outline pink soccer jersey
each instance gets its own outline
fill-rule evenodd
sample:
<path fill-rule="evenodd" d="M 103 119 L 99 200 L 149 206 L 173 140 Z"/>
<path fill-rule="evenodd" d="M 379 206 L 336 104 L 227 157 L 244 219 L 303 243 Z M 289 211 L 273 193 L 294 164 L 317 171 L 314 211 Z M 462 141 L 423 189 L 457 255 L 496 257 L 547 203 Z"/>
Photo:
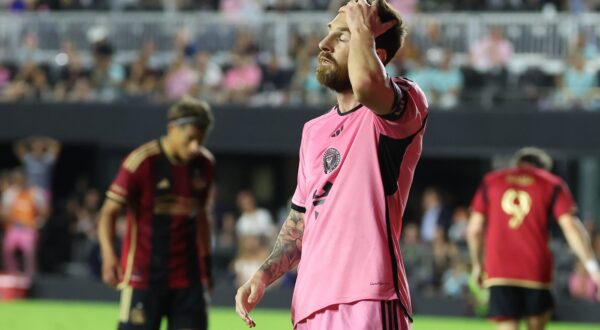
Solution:
<path fill-rule="evenodd" d="M 306 123 L 303 130 L 296 190 L 292 199 L 292 208 L 304 213 L 305 228 L 297 280 L 292 301 L 292 320 L 295 325 L 315 312 L 332 305 L 363 300 L 392 300 L 399 299 L 406 314 L 410 316 L 412 311 L 407 281 L 399 246 L 403 212 L 405 207 L 415 168 L 421 153 L 423 136 L 427 115 L 427 101 L 421 89 L 411 81 L 394 77 L 396 92 L 395 112 L 385 117 L 378 116 L 363 105 L 343 114 L 336 106 L 326 114 Z"/>

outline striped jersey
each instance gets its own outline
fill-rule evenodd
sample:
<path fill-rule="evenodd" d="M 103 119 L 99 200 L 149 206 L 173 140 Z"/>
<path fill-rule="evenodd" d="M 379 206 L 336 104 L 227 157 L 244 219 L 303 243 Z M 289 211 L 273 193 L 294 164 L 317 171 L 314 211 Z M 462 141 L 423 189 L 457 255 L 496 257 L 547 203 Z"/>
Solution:
<path fill-rule="evenodd" d="M 128 155 L 122 164 L 116 178 L 107 192 L 107 197 L 117 202 L 127 205 L 127 231 L 122 246 L 121 260 L 123 272 L 122 285 L 137 288 L 146 288 L 150 285 L 165 285 L 170 288 L 185 288 L 198 283 L 207 276 L 203 259 L 205 252 L 200 241 L 201 234 L 197 225 L 199 217 L 205 216 L 205 209 L 212 183 L 215 169 L 213 156 L 206 149 L 198 156 L 185 164 L 179 164 L 169 158 L 163 149 L 161 140 L 154 140 L 138 148 Z"/>
<path fill-rule="evenodd" d="M 403 215 L 417 162 L 420 157 L 427 115 L 427 103 L 424 93 L 415 83 L 403 78 L 394 78 L 395 98 L 392 115 L 379 116 L 361 104 L 347 113 L 341 113 L 337 106 L 327 113 L 306 123 L 303 128 L 297 184 L 291 207 L 304 213 L 304 232 L 301 255 L 292 304 L 292 320 L 294 325 L 327 306 L 364 300 L 399 300 L 405 313 L 410 316 L 412 311 L 407 281 L 399 246 Z"/>

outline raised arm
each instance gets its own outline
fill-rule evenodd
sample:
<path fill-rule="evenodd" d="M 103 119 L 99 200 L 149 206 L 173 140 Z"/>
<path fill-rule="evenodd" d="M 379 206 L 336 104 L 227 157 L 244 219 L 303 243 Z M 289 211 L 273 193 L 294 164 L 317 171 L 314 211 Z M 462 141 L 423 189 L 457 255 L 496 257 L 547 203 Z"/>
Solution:
<path fill-rule="evenodd" d="M 358 101 L 380 116 L 392 113 L 396 93 L 394 84 L 387 74 L 383 62 L 387 62 L 388 56 L 385 50 L 376 48 L 374 39 L 400 23 L 395 20 L 382 23 L 379 18 L 378 13 L 379 0 L 375 0 L 371 6 L 364 0 L 358 0 L 357 2 L 351 1 L 340 9 L 340 14 L 345 14 L 350 33 L 348 64 L 348 70 L 353 92 Z"/>
<path fill-rule="evenodd" d="M 596 257 L 591 246 L 589 235 L 578 218 L 570 214 L 566 214 L 559 217 L 558 221 L 560 226 L 571 249 L 585 266 L 589 274 L 599 288 L 600 288 L 600 271 Z M 598 290 L 598 300 L 600 300 L 600 290 Z"/>
<path fill-rule="evenodd" d="M 50 152 L 53 156 L 53 158 L 57 159 L 59 155 L 61 150 L 61 143 L 57 140 L 49 137 L 45 137 L 47 138 L 44 138 L 47 146 L 48 152 Z"/>
<path fill-rule="evenodd" d="M 296 267 L 300 261 L 303 235 L 304 231 L 304 214 L 292 209 L 289 215 L 282 227 L 272 251 L 267 259 L 253 277 L 238 289 L 236 296 L 236 311 L 249 327 L 253 327 L 257 324 L 250 318 L 249 313 L 258 303 L 262 299 L 266 287 L 282 276 L 282 275 Z"/>
<path fill-rule="evenodd" d="M 15 156 L 22 162 L 27 152 L 27 141 L 25 140 L 20 140 L 15 143 L 13 148 L 14 150 Z"/>

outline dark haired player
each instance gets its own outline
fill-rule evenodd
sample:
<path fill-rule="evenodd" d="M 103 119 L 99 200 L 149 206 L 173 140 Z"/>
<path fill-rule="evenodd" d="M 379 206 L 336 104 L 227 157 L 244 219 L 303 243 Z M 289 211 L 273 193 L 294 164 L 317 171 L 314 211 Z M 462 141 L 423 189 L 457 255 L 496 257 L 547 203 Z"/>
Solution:
<path fill-rule="evenodd" d="M 166 136 L 146 143 L 129 154 L 122 164 L 116 178 L 107 192 L 107 198 L 102 208 L 99 223 L 99 234 L 102 256 L 102 276 L 107 285 L 121 289 L 119 330 L 158 330 L 163 316 L 167 317 L 170 330 L 207 330 L 206 303 L 204 299 L 204 285 L 210 283 L 210 237 L 207 207 L 215 169 L 213 155 L 202 145 L 212 125 L 212 114 L 208 103 L 186 97 L 169 109 Z M 123 210 L 127 210 L 127 232 L 124 239 L 120 263 L 113 248 L 116 219 Z"/>

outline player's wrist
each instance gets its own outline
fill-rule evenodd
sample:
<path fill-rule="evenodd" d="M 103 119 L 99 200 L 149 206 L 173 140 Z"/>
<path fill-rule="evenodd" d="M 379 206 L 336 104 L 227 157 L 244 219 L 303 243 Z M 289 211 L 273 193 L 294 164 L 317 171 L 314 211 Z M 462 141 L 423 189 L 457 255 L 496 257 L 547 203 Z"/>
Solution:
<path fill-rule="evenodd" d="M 253 276 L 253 280 L 255 280 L 260 282 L 266 285 L 269 283 L 270 279 L 269 275 L 265 271 L 261 270 L 258 270 Z"/>
<path fill-rule="evenodd" d="M 111 260 L 116 260 L 117 258 L 117 256 L 113 248 L 107 247 L 109 248 L 105 248 L 101 249 L 101 256 L 104 261 Z"/>
<path fill-rule="evenodd" d="M 597 260 L 593 259 L 589 259 L 591 260 L 586 261 L 584 265 L 586 269 L 589 274 L 596 274 L 600 272 L 600 266 Z"/>

